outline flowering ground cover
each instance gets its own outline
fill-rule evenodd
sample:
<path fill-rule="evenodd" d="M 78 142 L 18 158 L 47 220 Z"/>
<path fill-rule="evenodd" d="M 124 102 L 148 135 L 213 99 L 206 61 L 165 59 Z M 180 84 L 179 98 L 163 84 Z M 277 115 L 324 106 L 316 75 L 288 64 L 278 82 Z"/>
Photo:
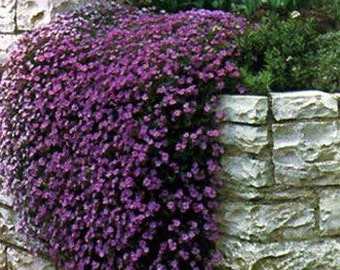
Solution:
<path fill-rule="evenodd" d="M 24 35 L 6 66 L 0 89 L 0 173 L 4 175 L 7 188 L 15 196 L 15 208 L 23 217 L 22 228 L 44 244 L 44 249 L 56 263 L 66 269 L 211 269 L 216 260 L 215 243 L 218 237 L 215 212 L 218 206 L 217 191 L 220 183 L 213 175 L 219 169 L 218 160 L 224 149 L 215 140 L 219 135 L 217 124 L 223 117 L 213 111 L 219 93 L 244 92 L 239 83 L 239 70 L 232 61 L 239 56 L 233 39 L 243 32 L 246 21 L 229 13 L 220 11 L 190 11 L 173 14 L 158 14 L 111 4 L 96 4 L 60 17 L 48 25 Z"/>

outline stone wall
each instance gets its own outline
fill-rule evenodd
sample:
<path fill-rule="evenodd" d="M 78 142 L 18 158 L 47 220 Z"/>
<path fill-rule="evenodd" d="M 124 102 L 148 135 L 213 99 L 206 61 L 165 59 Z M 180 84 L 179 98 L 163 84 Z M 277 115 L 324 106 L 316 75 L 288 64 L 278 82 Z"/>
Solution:
<path fill-rule="evenodd" d="M 13 44 L 23 32 L 33 29 L 34 27 L 48 23 L 56 14 L 75 8 L 88 2 L 95 1 L 93 0 L 0 0 L 0 60 L 6 58 L 6 53 L 11 44 Z"/>
<path fill-rule="evenodd" d="M 273 93 L 270 97 L 246 96 L 222 96 L 220 109 L 226 113 L 225 123 L 220 127 L 223 135 L 222 141 L 228 150 L 222 161 L 223 171 L 221 175 L 224 181 L 224 189 L 222 193 L 222 205 L 220 209 L 220 225 L 224 234 L 218 246 L 225 256 L 222 269 L 243 270 L 313 270 L 317 269 L 328 270 L 340 270 L 340 131 L 339 94 L 327 94 L 316 90 L 290 93 Z"/>

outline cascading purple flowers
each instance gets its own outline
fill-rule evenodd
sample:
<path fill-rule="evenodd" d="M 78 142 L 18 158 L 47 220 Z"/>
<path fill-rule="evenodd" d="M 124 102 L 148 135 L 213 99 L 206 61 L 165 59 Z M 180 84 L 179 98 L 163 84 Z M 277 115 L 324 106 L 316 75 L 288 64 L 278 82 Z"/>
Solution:
<path fill-rule="evenodd" d="M 219 135 L 216 124 L 220 118 L 213 110 L 217 100 L 216 95 L 224 91 L 230 93 L 237 89 L 239 73 L 232 60 L 238 55 L 232 38 L 242 32 L 246 21 L 229 13 L 205 10 L 182 12 L 175 14 L 157 14 L 108 3 L 88 6 L 84 9 L 59 17 L 48 25 L 24 35 L 8 62 L 0 88 L 0 141 L 1 171 L 8 189 L 15 196 L 15 207 L 24 218 L 24 228 L 42 242 L 54 261 L 66 269 L 158 269 L 211 269 L 213 264 L 214 245 L 219 233 L 216 224 L 217 192 L 219 182 L 213 175 L 219 169 L 218 159 L 224 149 L 215 140 Z"/>

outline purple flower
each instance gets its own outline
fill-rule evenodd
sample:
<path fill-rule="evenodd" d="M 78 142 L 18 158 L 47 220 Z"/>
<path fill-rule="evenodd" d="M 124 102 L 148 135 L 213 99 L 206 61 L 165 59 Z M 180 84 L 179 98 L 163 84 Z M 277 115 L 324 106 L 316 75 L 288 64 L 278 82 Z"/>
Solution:
<path fill-rule="evenodd" d="M 112 3 L 97 3 L 58 17 L 48 25 L 25 34 L 5 65 L 6 71 L 0 86 L 0 173 L 6 177 L 5 184 L 14 197 L 15 208 L 23 218 L 22 228 L 45 243 L 44 251 L 49 252 L 53 260 L 64 269 L 115 269 L 119 270 L 148 269 L 210 269 L 218 231 L 214 213 L 217 208 L 216 194 L 219 181 L 213 176 L 219 169 L 218 160 L 224 149 L 218 142 L 217 121 L 223 121 L 223 116 L 214 114 L 218 94 L 233 88 L 244 91 L 239 82 L 239 71 L 233 60 L 238 57 L 234 37 L 242 33 L 246 21 L 229 13 L 218 11 L 195 10 L 170 14 L 158 14 Z"/>

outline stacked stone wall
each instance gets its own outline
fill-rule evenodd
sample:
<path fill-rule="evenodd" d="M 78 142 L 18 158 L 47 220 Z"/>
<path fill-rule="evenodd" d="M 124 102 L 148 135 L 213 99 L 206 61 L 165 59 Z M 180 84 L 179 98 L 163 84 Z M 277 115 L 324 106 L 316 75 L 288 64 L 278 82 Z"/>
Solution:
<path fill-rule="evenodd" d="M 94 2 L 94 0 L 1 0 L 0 3 L 0 61 L 6 58 L 6 54 L 9 48 L 20 36 L 23 32 L 28 31 L 36 27 L 50 22 L 51 19 L 57 14 L 75 8 L 88 2 Z"/>
<path fill-rule="evenodd" d="M 273 269 L 284 270 L 312 270 L 316 269 L 331 270 L 340 269 L 340 133 L 339 94 L 328 94 L 317 91 L 304 91 L 288 93 L 273 93 L 269 97 L 247 96 L 225 96 L 221 98 L 220 110 L 226 113 L 225 123 L 220 127 L 223 135 L 222 141 L 228 150 L 222 161 L 223 171 L 220 176 L 224 181 L 224 189 L 222 193 L 222 205 L 220 211 L 220 225 L 224 234 L 218 246 L 224 255 L 224 269 L 241 270 L 269 270 Z"/>

